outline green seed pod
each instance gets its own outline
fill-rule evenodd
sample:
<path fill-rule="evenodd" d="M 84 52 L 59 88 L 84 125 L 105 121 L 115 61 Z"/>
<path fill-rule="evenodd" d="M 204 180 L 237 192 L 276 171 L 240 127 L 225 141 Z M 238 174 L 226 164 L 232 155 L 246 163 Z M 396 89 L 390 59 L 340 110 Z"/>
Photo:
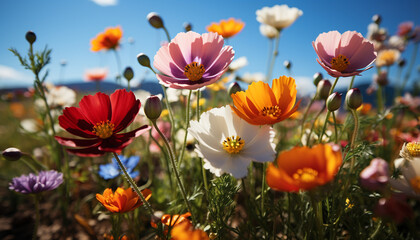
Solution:
<path fill-rule="evenodd" d="M 149 57 L 145 54 L 143 53 L 141 53 L 137 55 L 137 59 L 140 65 L 146 67 L 151 68 L 150 61 Z"/>
<path fill-rule="evenodd" d="M 185 22 L 184 25 L 185 32 L 191 31 L 192 29 L 192 24 L 188 22 Z"/>
<path fill-rule="evenodd" d="M 345 100 L 347 107 L 354 110 L 358 108 L 362 105 L 363 101 L 363 98 L 361 93 L 359 89 L 358 88 L 354 88 L 352 89 L 351 89 L 347 92 Z"/>
<path fill-rule="evenodd" d="M 159 118 L 161 114 L 162 110 L 162 106 L 161 101 L 158 96 L 152 95 L 146 101 L 144 107 L 144 111 L 147 117 L 151 120 L 155 120 Z"/>
<path fill-rule="evenodd" d="M 11 161 L 15 161 L 19 160 L 22 157 L 23 153 L 18 149 L 13 147 L 5 149 L 2 153 L 2 156 L 7 160 Z"/>
<path fill-rule="evenodd" d="M 134 73 L 132 68 L 130 67 L 126 67 L 123 73 L 123 75 L 127 81 L 129 81 L 134 77 Z"/>
<path fill-rule="evenodd" d="M 157 29 L 165 27 L 162 19 L 156 12 L 152 12 L 148 14 L 147 17 L 148 22 L 155 28 Z"/>
<path fill-rule="evenodd" d="M 323 79 L 323 77 L 322 73 L 318 72 L 314 74 L 313 78 L 313 82 L 315 86 L 317 86 L 319 82 Z"/>
<path fill-rule="evenodd" d="M 340 107 L 341 106 L 342 94 L 337 92 L 333 92 L 327 99 L 327 102 L 326 100 L 328 110 L 332 112 L 338 110 Z"/>
<path fill-rule="evenodd" d="M 26 40 L 31 44 L 33 44 L 36 40 L 36 34 L 34 32 L 30 31 L 28 31 L 25 36 Z"/>
<path fill-rule="evenodd" d="M 318 99 L 325 100 L 328 98 L 331 87 L 332 86 L 329 80 L 325 79 L 320 81 L 319 82 L 317 86 L 317 95 Z"/>

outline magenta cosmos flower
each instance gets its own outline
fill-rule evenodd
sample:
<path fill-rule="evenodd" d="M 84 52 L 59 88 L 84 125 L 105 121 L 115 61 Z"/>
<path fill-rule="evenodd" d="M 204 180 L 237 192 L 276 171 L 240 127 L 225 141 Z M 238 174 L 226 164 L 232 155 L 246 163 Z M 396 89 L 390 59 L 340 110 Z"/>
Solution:
<path fill-rule="evenodd" d="M 224 38 L 216 33 L 205 33 L 201 35 L 195 32 L 190 32 L 184 33 L 180 33 L 167 45 L 160 48 L 154 58 L 153 66 L 161 72 L 156 74 L 159 81 L 164 86 L 177 89 L 187 89 L 194 90 L 213 83 L 217 81 L 228 68 L 234 57 L 234 51 L 231 46 L 224 46 Z"/>
<path fill-rule="evenodd" d="M 88 95 L 83 97 L 79 103 L 79 107 L 68 107 L 63 110 L 63 114 L 58 118 L 60 126 L 70 133 L 80 138 L 70 138 L 55 136 L 55 138 L 60 144 L 71 148 L 66 151 L 81 156 L 89 156 L 91 157 L 100 156 L 108 152 L 119 152 L 131 143 L 134 139 L 150 129 L 150 126 L 146 125 L 140 127 L 129 132 L 120 133 L 131 124 L 138 113 L 141 105 L 140 100 L 136 100 L 135 96 L 132 92 L 128 92 L 124 89 L 119 89 L 109 96 L 103 93 L 99 92 L 94 95 Z"/>
<path fill-rule="evenodd" d="M 353 31 L 348 31 L 342 34 L 336 31 L 331 31 L 329 32 L 320 34 L 312 44 L 318 57 L 317 62 L 333 77 L 345 77 L 358 75 L 362 72 L 372 68 L 372 66 L 368 67 L 370 65 L 375 61 L 377 55 L 374 49 L 373 43 L 363 37 L 360 33 Z"/>

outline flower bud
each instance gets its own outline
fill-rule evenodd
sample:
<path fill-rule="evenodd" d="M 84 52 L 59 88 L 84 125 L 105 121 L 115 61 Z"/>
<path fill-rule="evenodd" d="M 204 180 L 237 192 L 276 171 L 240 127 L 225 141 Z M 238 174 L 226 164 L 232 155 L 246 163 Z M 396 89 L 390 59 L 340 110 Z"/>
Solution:
<path fill-rule="evenodd" d="M 33 44 L 36 40 L 36 36 L 34 32 L 30 31 L 28 31 L 25 36 L 26 40 L 31 44 Z"/>
<path fill-rule="evenodd" d="M 325 79 L 320 81 L 319 82 L 317 86 L 317 95 L 318 99 L 325 100 L 328 98 L 331 87 L 332 86 L 329 80 Z"/>
<path fill-rule="evenodd" d="M 328 110 L 332 112 L 338 110 L 340 107 L 341 106 L 342 94 L 337 92 L 333 92 L 327 99 L 327 102 L 326 100 Z"/>
<path fill-rule="evenodd" d="M 358 108 L 362 105 L 363 101 L 363 97 L 359 89 L 357 88 L 352 88 L 347 92 L 345 100 L 347 107 L 354 110 Z"/>
<path fill-rule="evenodd" d="M 290 61 L 286 60 L 283 62 L 284 67 L 289 70 L 290 70 L 292 65 Z"/>
<path fill-rule="evenodd" d="M 372 21 L 377 24 L 379 25 L 381 23 L 382 19 L 380 15 L 379 14 L 375 14 L 372 18 Z"/>
<path fill-rule="evenodd" d="M 134 73 L 132 68 L 130 67 L 126 67 L 123 73 L 123 75 L 127 81 L 129 81 L 134 77 Z"/>
<path fill-rule="evenodd" d="M 323 79 L 323 77 L 322 73 L 318 72 L 314 74 L 313 78 L 313 82 L 315 86 L 317 86 L 319 82 Z"/>
<path fill-rule="evenodd" d="M 15 161 L 19 160 L 22 156 L 23 155 L 21 151 L 18 149 L 13 147 L 5 149 L 2 153 L 2 156 L 7 160 L 11 161 Z"/>
<path fill-rule="evenodd" d="M 192 30 L 192 26 L 191 23 L 187 22 L 185 22 L 184 25 L 185 32 L 191 31 Z"/>
<path fill-rule="evenodd" d="M 239 82 L 234 81 L 236 82 L 231 83 L 228 89 L 228 94 L 230 97 L 233 93 L 234 94 L 239 91 L 243 91 L 242 90 L 239 84 L 237 83 Z"/>
<path fill-rule="evenodd" d="M 147 19 L 151 25 L 155 28 L 159 29 L 164 27 L 164 24 L 162 18 L 155 12 L 151 12 L 147 15 Z"/>
<path fill-rule="evenodd" d="M 137 59 L 140 65 L 146 67 L 151 68 L 150 61 L 149 57 L 145 54 L 143 53 L 141 53 L 137 55 Z"/>
<path fill-rule="evenodd" d="M 158 96 L 154 95 L 153 95 L 148 98 L 147 99 L 144 106 L 144 111 L 146 116 L 151 120 L 155 120 L 159 118 L 161 114 L 162 110 L 162 106 L 161 101 Z"/>
<path fill-rule="evenodd" d="M 387 184 L 389 180 L 389 169 L 388 164 L 384 159 L 378 158 L 373 158 L 375 159 L 371 160 L 370 165 L 363 170 L 360 174 L 360 182 L 362 186 L 370 190 L 375 191 L 380 191 L 384 189 Z"/>

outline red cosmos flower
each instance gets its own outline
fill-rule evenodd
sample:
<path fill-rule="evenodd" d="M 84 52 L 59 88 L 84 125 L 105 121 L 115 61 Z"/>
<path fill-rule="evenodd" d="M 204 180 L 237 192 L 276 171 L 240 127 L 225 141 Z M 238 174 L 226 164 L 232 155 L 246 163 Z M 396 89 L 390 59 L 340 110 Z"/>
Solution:
<path fill-rule="evenodd" d="M 63 114 L 58 118 L 60 126 L 70 133 L 79 137 L 77 139 L 55 136 L 55 139 L 62 145 L 73 148 L 66 150 L 69 152 L 81 156 L 100 156 L 108 152 L 116 152 L 120 151 L 132 142 L 134 138 L 149 130 L 150 126 L 146 125 L 126 133 L 118 133 L 125 129 L 134 119 L 138 113 L 141 105 L 140 100 L 137 100 L 132 92 L 128 92 L 124 89 L 119 89 L 109 96 L 103 93 L 99 92 L 94 95 L 84 96 L 79 103 L 79 107 L 68 107 L 63 110 Z"/>

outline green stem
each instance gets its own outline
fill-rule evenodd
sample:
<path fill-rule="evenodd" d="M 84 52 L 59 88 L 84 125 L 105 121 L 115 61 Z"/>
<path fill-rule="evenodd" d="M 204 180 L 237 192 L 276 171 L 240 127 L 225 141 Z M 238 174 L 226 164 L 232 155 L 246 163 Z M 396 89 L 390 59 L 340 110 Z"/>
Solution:
<path fill-rule="evenodd" d="M 164 25 L 163 28 L 163 29 L 166 35 L 168 42 L 171 42 L 171 39 L 168 31 Z"/>
<path fill-rule="evenodd" d="M 378 113 L 382 113 L 384 109 L 385 105 L 384 107 L 383 94 L 383 90 L 382 86 L 378 84 L 377 93 L 377 99 L 378 109 Z"/>
<path fill-rule="evenodd" d="M 324 229 L 323 220 L 322 205 L 322 201 L 316 201 L 315 196 L 312 196 L 314 195 L 310 193 L 311 202 L 313 210 L 315 216 L 315 220 L 317 228 L 317 239 L 324 239 Z"/>
<path fill-rule="evenodd" d="M 263 169 L 262 176 L 262 182 L 261 199 L 261 212 L 263 216 L 264 214 L 265 197 L 266 187 L 266 180 L 265 182 L 266 171 L 267 163 L 264 163 L 263 166 L 262 171 Z"/>
<path fill-rule="evenodd" d="M 269 69 L 267 73 L 266 79 L 267 83 L 271 78 L 272 73 L 274 68 L 276 58 L 278 55 L 278 49 L 279 45 L 280 33 L 276 36 L 275 41 L 274 49 L 273 53 L 273 57 L 272 57 Z"/>
<path fill-rule="evenodd" d="M 319 134 L 319 139 L 318 143 L 322 144 L 320 143 L 322 143 L 322 139 L 325 132 L 328 121 L 329 116 L 331 112 L 332 111 L 327 110 L 327 112 L 326 119 L 325 119 L 323 127 L 320 136 Z"/>
<path fill-rule="evenodd" d="M 322 136 L 324 135 L 324 132 L 326 128 L 327 122 L 328 124 L 328 119 L 330 111 L 327 111 L 327 114 L 325 119 L 323 128 L 320 136 L 319 142 L 320 144 L 322 140 Z M 337 77 L 334 82 L 331 88 L 330 89 L 328 96 L 330 96 L 335 88 L 336 85 L 338 81 L 339 77 Z M 351 84 L 352 86 L 352 82 L 353 82 L 352 80 Z M 354 80 L 354 78 L 351 79 Z"/>
<path fill-rule="evenodd" d="M 149 135 L 150 137 L 155 143 L 159 148 L 162 153 L 163 153 L 165 157 L 164 156 L 166 170 L 168 175 L 171 188 L 173 188 L 173 183 L 172 178 L 170 173 L 169 158 L 166 152 L 161 145 L 157 140 L 158 139 L 155 139 L 151 133 L 151 131 L 150 129 Z"/>
<path fill-rule="evenodd" d="M 312 106 L 317 96 L 316 92 L 315 94 L 308 105 L 305 110 L 305 112 L 302 119 L 301 128 L 301 132 L 300 139 L 302 138 L 304 131 L 304 124 L 306 120 L 310 107 Z"/>
<path fill-rule="evenodd" d="M 203 159 L 201 159 L 202 163 L 202 169 L 203 181 L 206 193 L 206 196 L 209 190 L 207 178 L 206 169 L 205 170 L 204 165 L 205 163 Z M 199 102 L 201 93 L 199 89 L 196 94 L 197 101 L 196 114 L 196 118 L 198 122 L 200 119 L 200 107 Z"/>
<path fill-rule="evenodd" d="M 130 185 L 134 190 L 140 198 L 142 200 L 143 204 L 149 212 L 151 216 L 154 216 L 154 212 L 151 206 L 148 202 L 144 197 L 139 188 L 127 171 L 126 167 L 123 164 L 116 153 L 114 151 L 113 154 L 120 168 L 123 172 L 126 179 Z"/>
<path fill-rule="evenodd" d="M 169 156 L 172 166 L 173 171 L 175 174 L 178 184 L 179 187 L 183 196 L 184 200 L 189 212 L 192 214 L 192 220 L 194 225 L 195 225 L 195 221 L 196 219 L 193 214 L 192 209 L 188 200 L 185 190 L 178 171 L 175 156 L 173 151 L 167 139 L 157 126 L 156 121 L 152 119 L 152 123 L 156 130 L 159 134 L 163 140 L 165 144 L 165 146 L 169 154 Z"/>
<path fill-rule="evenodd" d="M 335 137 L 335 144 L 338 144 L 338 137 L 337 124 L 335 114 L 336 113 L 332 112 L 333 121 L 334 121 Z"/>
<path fill-rule="evenodd" d="M 269 81 L 268 76 L 268 75 L 270 71 L 271 64 L 273 53 L 272 55 L 274 42 L 273 39 L 269 39 L 269 47 L 268 56 L 267 67 L 266 78 L 266 82 L 268 82 Z"/>
<path fill-rule="evenodd" d="M 181 150 L 181 153 L 179 157 L 178 164 L 177 162 L 178 168 L 179 168 L 183 159 L 185 151 L 187 139 L 188 133 L 189 124 L 190 120 L 190 114 L 189 116 L 190 110 L 190 103 L 192 92 L 192 90 L 190 90 L 187 100 L 186 115 L 186 125 L 184 138 L 183 143 Z"/>
<path fill-rule="evenodd" d="M 353 89 L 354 78 L 355 80 L 356 75 L 352 76 L 352 78 L 348 88 L 348 92 L 352 87 Z"/>
<path fill-rule="evenodd" d="M 37 239 L 37 235 L 38 227 L 40 223 L 40 219 L 39 202 L 39 198 L 38 194 L 36 194 L 34 195 L 35 213 L 35 220 L 33 233 L 32 238 L 32 240 L 36 240 Z"/>
<path fill-rule="evenodd" d="M 121 231 L 121 217 L 120 213 L 115 213 L 117 214 L 112 214 L 111 219 L 112 224 L 112 228 L 111 233 L 113 237 L 113 239 L 120 239 Z"/>
<path fill-rule="evenodd" d="M 331 88 L 330 89 L 328 96 L 330 96 L 335 88 L 336 85 L 338 81 L 339 77 L 337 77 L 334 82 Z M 351 85 L 354 79 L 353 77 L 352 80 Z"/>
<path fill-rule="evenodd" d="M 353 132 L 351 137 L 350 146 L 350 151 L 353 151 L 355 146 L 355 143 L 357 136 L 359 126 L 359 122 L 358 115 L 356 110 L 352 109 L 351 112 L 353 116 L 354 120 L 354 127 Z M 351 159 L 350 172 L 351 173 L 353 169 L 355 160 L 355 159 L 354 155 Z"/>
<path fill-rule="evenodd" d="M 379 233 L 382 225 L 382 221 L 380 219 L 375 230 L 371 235 L 369 238 L 369 240 L 374 240 Z"/>
<path fill-rule="evenodd" d="M 317 120 L 324 110 L 325 110 L 326 104 L 324 104 L 323 107 L 318 113 L 313 121 L 310 131 L 307 137 L 307 141 L 306 145 L 309 146 L 311 146 L 310 142 L 310 138 L 314 129 L 315 124 Z"/>

